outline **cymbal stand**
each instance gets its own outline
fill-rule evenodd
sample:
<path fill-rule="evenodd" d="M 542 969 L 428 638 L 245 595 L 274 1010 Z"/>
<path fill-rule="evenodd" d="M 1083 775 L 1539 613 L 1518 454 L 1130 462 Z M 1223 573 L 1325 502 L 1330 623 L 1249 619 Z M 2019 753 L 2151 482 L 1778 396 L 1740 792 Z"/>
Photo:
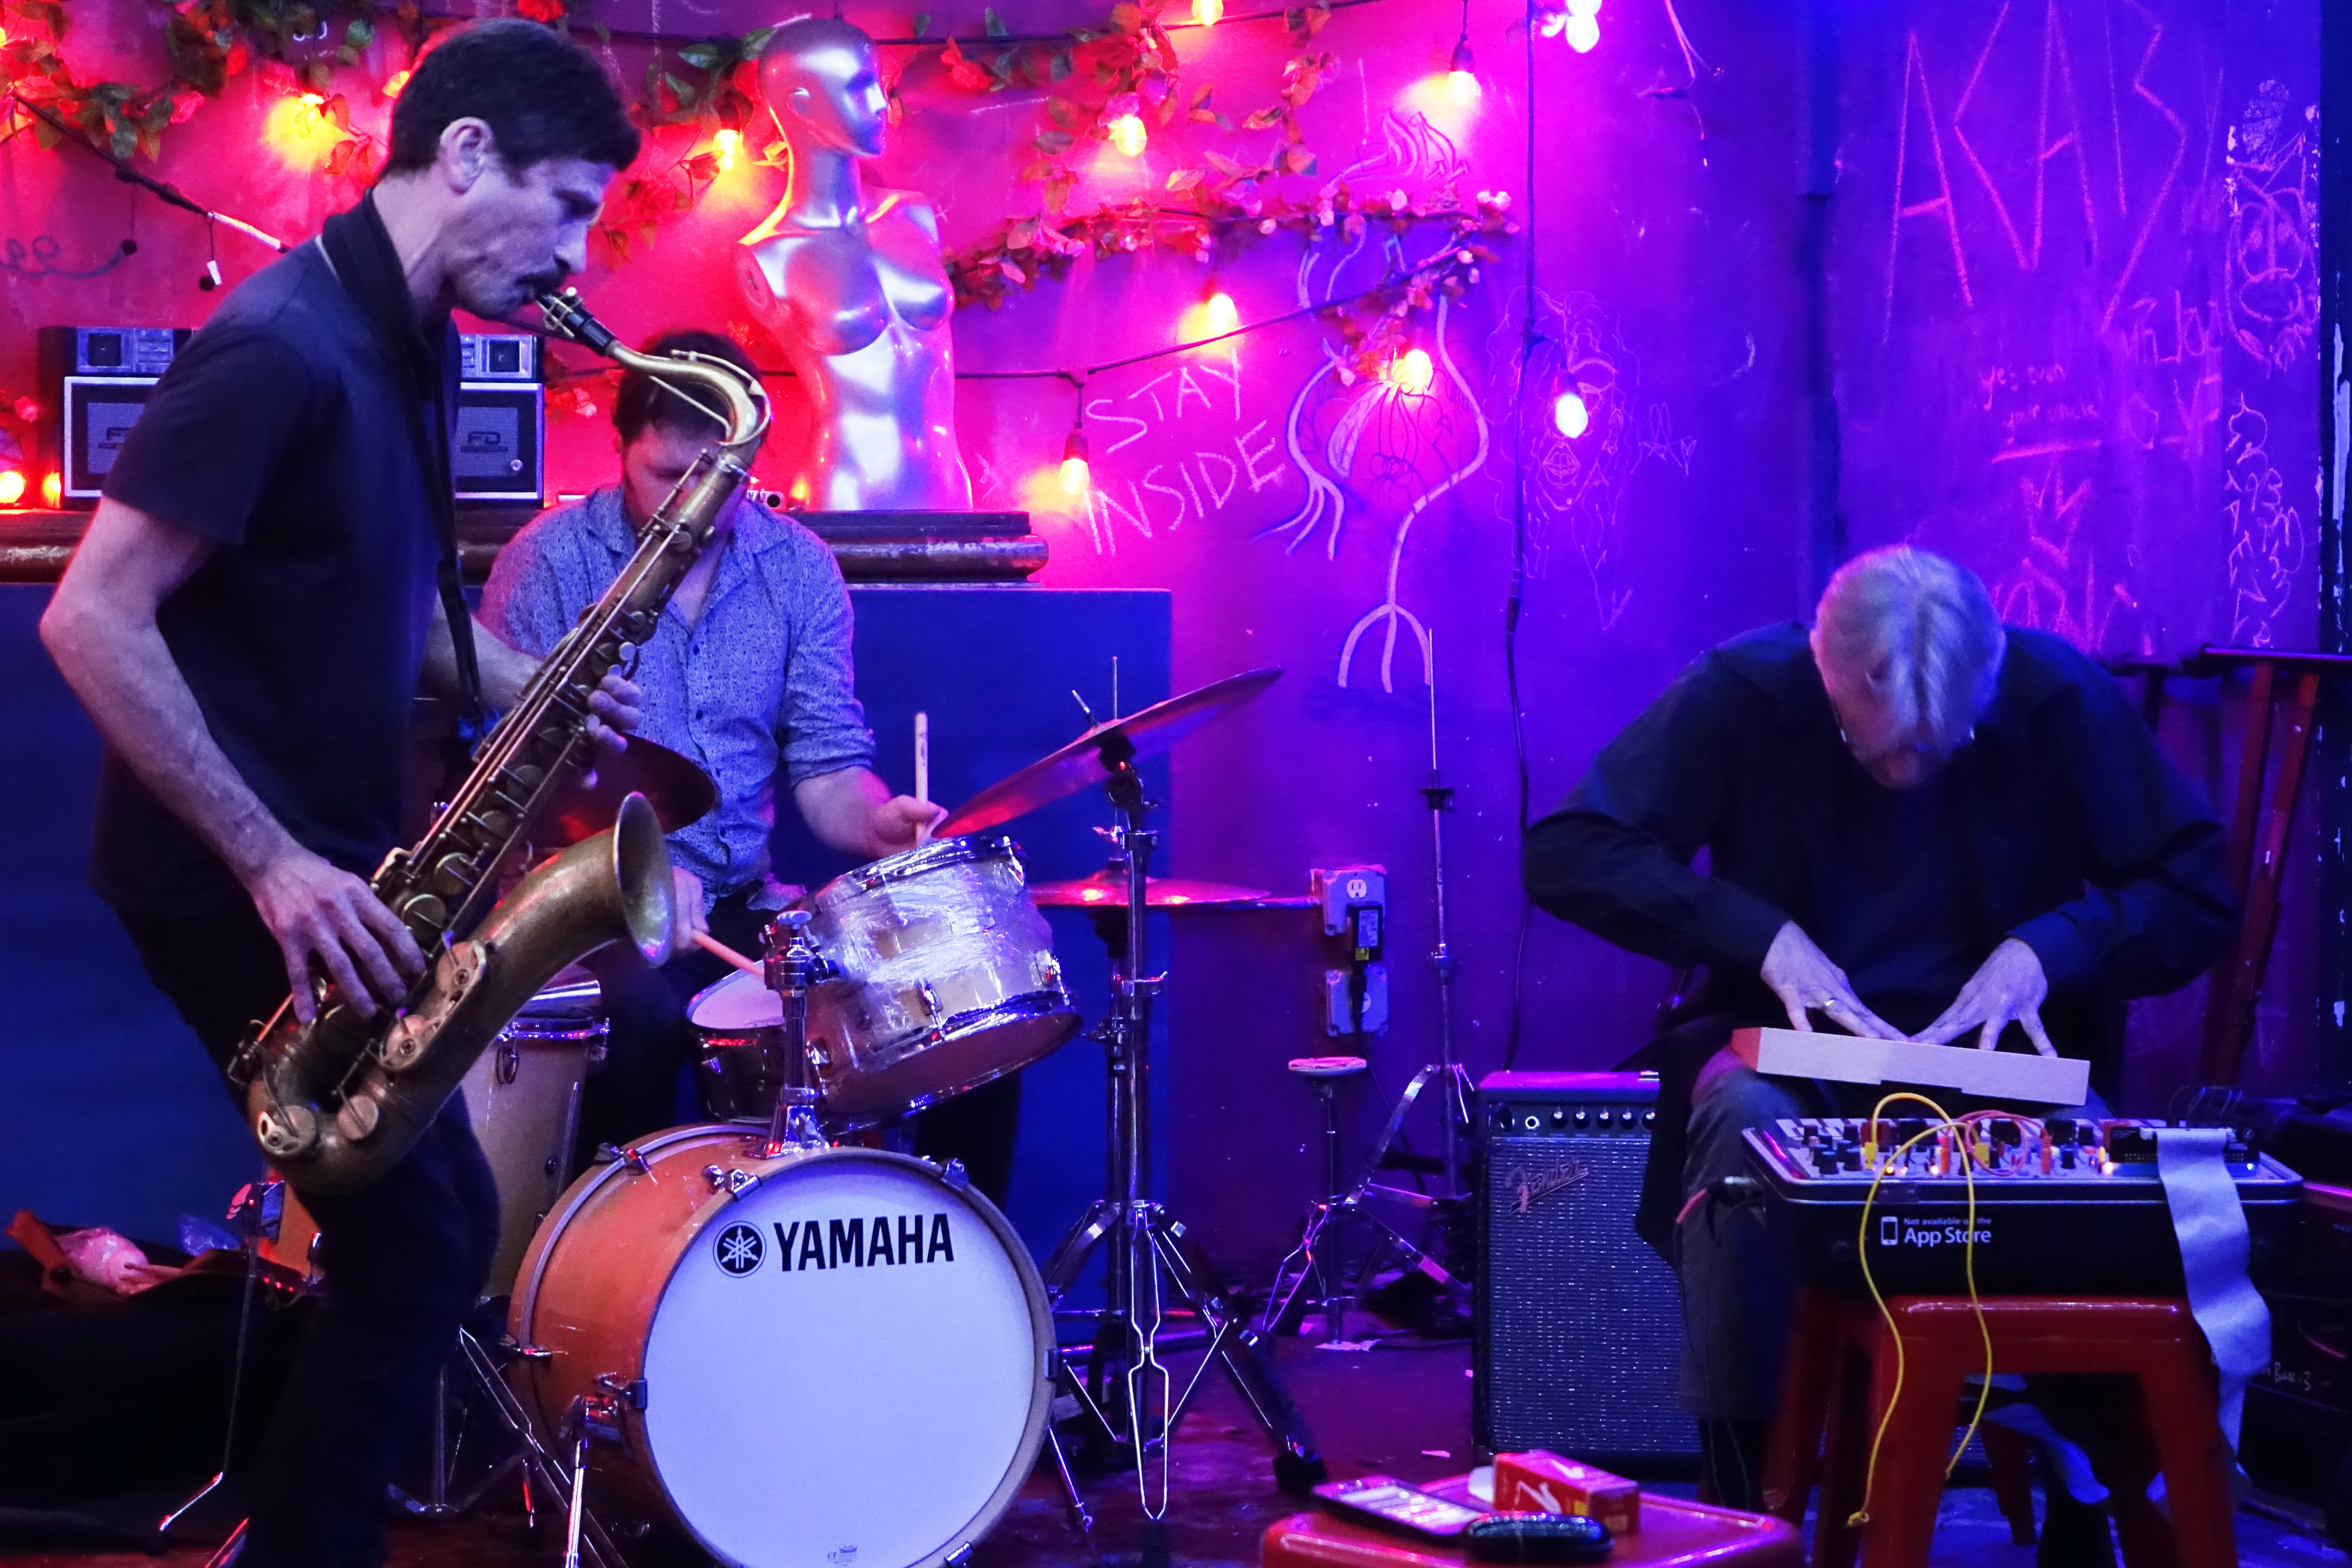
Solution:
<path fill-rule="evenodd" d="M 1471 1124 L 1472 1081 L 1456 1058 L 1452 1026 L 1451 993 L 1456 967 L 1448 942 L 1444 819 L 1452 807 L 1455 789 L 1444 783 L 1439 756 L 1437 691 L 1434 668 L 1434 632 L 1427 634 L 1429 783 L 1419 790 L 1430 810 L 1433 839 L 1433 896 L 1435 936 L 1429 961 L 1437 984 L 1439 1059 L 1422 1068 L 1408 1086 L 1372 1154 L 1370 1170 L 1379 1172 L 1399 1133 L 1406 1111 L 1429 1085 L 1439 1085 L 1444 1103 L 1440 1113 L 1444 1129 L 1443 1189 L 1436 1196 L 1437 1203 L 1459 1203 L 1469 1195 L 1463 1171 L 1464 1150 Z M 1381 1194 L 1409 1201 L 1423 1199 L 1424 1194 L 1387 1188 L 1372 1188 Z"/>
<path fill-rule="evenodd" d="M 1462 1163 L 1470 1127 L 1473 1084 L 1454 1053 L 1450 997 L 1456 967 L 1448 942 L 1444 823 L 1456 790 L 1445 784 L 1440 766 L 1433 632 L 1427 634 L 1424 656 L 1429 691 L 1430 782 L 1419 790 L 1430 809 L 1433 840 L 1434 942 L 1428 959 L 1437 983 L 1439 1057 L 1415 1072 L 1393 1109 L 1356 1186 L 1312 1205 L 1300 1241 L 1278 1266 L 1259 1319 L 1259 1332 L 1271 1336 L 1310 1279 L 1327 1277 L 1318 1266 L 1318 1248 L 1326 1247 L 1326 1230 L 1344 1217 L 1373 1226 L 1372 1244 L 1342 1295 L 1320 1301 L 1329 1338 L 1341 1338 L 1348 1309 L 1362 1295 L 1381 1260 L 1391 1250 L 1449 1293 L 1466 1288 L 1443 1264 L 1367 1205 L 1379 1200 L 1433 1215 L 1462 1205 L 1469 1197 Z M 1412 1107 L 1434 1085 L 1441 1097 L 1443 1190 L 1434 1195 L 1379 1182 Z"/>
<path fill-rule="evenodd" d="M 1302 1418 L 1276 1380 L 1242 1310 L 1226 1300 L 1199 1242 L 1147 1190 L 1150 1173 L 1147 1073 L 1151 1007 L 1165 977 L 1147 973 L 1147 871 L 1158 834 L 1145 826 L 1150 809 L 1130 741 L 1117 731 L 1104 737 L 1100 752 L 1109 801 L 1124 820 L 1118 834 L 1128 876 L 1122 952 L 1114 952 L 1111 1005 L 1095 1036 L 1105 1047 L 1108 1072 L 1106 1190 L 1058 1244 L 1044 1269 L 1047 1292 L 1055 1304 L 1076 1283 L 1097 1247 L 1105 1249 L 1106 1291 L 1082 1378 L 1063 1363 L 1063 1382 L 1107 1440 L 1129 1450 L 1144 1513 L 1156 1522 L 1167 1510 L 1172 1436 L 1212 1363 L 1221 1363 L 1254 1417 L 1276 1444 L 1275 1474 L 1286 1489 L 1303 1489 L 1327 1474 Z M 1181 1390 L 1160 1357 L 1160 1341 L 1170 1308 L 1189 1310 L 1209 1335 L 1203 1358 Z"/>

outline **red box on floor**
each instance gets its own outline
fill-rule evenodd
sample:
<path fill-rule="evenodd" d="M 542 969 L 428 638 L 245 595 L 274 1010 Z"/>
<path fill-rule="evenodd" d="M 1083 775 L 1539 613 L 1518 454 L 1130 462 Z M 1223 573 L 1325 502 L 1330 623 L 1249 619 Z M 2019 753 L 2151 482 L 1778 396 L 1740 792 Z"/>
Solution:
<path fill-rule="evenodd" d="M 1801 1568 L 1805 1557 L 1798 1532 L 1780 1520 L 1651 1493 L 1642 1500 L 1643 1530 L 1617 1542 L 1609 1560 L 1610 1568 Z M 1318 1512 L 1292 1515 L 1271 1524 L 1262 1540 L 1262 1568 L 1463 1568 L 1467 1557 L 1461 1548 L 1381 1531 Z M 1455 1501 L 1481 1506 L 1469 1498 L 1466 1476 L 1423 1485 L 1422 1489 Z"/>
<path fill-rule="evenodd" d="M 1633 1534 L 1640 1529 L 1641 1500 L 1636 1483 L 1546 1450 L 1496 1454 L 1494 1466 L 1493 1505 L 1497 1512 L 1537 1512 L 1591 1516 L 1618 1536 Z"/>

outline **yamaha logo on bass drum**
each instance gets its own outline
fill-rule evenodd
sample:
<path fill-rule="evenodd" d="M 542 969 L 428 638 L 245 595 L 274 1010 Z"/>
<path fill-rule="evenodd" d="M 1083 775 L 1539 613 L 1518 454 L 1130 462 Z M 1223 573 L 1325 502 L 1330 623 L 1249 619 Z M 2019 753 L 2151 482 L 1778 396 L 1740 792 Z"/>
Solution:
<path fill-rule="evenodd" d="M 955 1261 L 950 1215 L 943 1212 L 865 1217 L 814 1219 L 772 1224 L 776 1256 L 784 1272 Z M 713 1240 L 713 1257 L 720 1271 L 740 1279 L 758 1271 L 768 1254 L 767 1237 L 754 1226 L 740 1222 L 723 1228 Z"/>

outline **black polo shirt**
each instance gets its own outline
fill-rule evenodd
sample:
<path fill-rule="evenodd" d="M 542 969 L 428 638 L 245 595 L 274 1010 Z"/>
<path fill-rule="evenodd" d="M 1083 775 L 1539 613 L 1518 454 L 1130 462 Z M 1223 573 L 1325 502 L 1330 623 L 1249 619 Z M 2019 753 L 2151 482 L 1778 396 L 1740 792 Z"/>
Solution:
<path fill-rule="evenodd" d="M 398 837 L 404 745 L 430 625 L 440 550 L 409 404 L 419 379 L 398 362 L 314 242 L 299 247 L 230 293 L 155 387 L 104 485 L 106 496 L 203 535 L 218 548 L 159 611 L 160 629 L 215 740 L 241 777 L 299 843 L 349 871 L 370 873 Z M 110 752 L 100 782 L 93 882 L 102 896 L 123 910 L 153 915 L 198 912 L 246 896 L 227 868 Z M 371 207 L 365 208 L 363 242 L 392 249 Z"/>
<path fill-rule="evenodd" d="M 2220 827 L 2107 673 L 2061 637 L 2012 626 L 1997 694 L 1974 737 L 1928 786 L 1897 793 L 1873 782 L 1843 741 L 1801 626 L 1791 623 L 1748 634 L 1704 655 L 1602 752 L 1561 809 L 1531 827 L 1524 847 L 1525 885 L 1536 904 L 1621 946 L 1669 962 L 1709 966 L 1711 1005 L 1742 1023 L 1786 1023 L 1757 973 L 1780 926 L 1792 920 L 1847 973 L 1856 994 L 1892 1026 L 1913 1031 L 1930 1023 L 2001 941 L 2014 936 L 2036 952 L 2052 990 L 2043 1016 L 2061 1052 L 2095 1055 L 2091 1022 L 2105 1003 L 2178 988 L 2213 963 L 2235 925 Z M 1705 848 L 1707 875 L 1690 864 Z"/>

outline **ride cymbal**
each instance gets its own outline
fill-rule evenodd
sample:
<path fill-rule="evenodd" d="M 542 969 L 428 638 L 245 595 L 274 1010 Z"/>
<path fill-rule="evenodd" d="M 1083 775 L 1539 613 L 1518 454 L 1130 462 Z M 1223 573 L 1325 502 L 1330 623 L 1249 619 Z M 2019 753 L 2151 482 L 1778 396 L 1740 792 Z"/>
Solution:
<path fill-rule="evenodd" d="M 962 835 L 993 827 L 1110 777 L 1112 768 L 1104 762 L 1106 749 L 1115 752 L 1123 740 L 1135 760 L 1163 752 L 1189 733 L 1260 694 L 1283 674 L 1280 667 L 1265 667 L 1228 678 L 1149 707 L 1123 719 L 1095 726 L 1077 739 L 972 796 L 936 827 L 937 837 Z"/>
<path fill-rule="evenodd" d="M 594 754 L 594 782 L 589 785 L 576 780 L 550 804 L 531 837 L 540 848 L 553 848 L 577 842 L 613 827 L 624 798 L 632 792 L 645 795 L 665 833 L 674 832 L 705 816 L 718 803 L 718 786 L 704 770 L 682 754 L 646 740 L 632 736 L 625 751 L 616 754 L 600 748 Z"/>

